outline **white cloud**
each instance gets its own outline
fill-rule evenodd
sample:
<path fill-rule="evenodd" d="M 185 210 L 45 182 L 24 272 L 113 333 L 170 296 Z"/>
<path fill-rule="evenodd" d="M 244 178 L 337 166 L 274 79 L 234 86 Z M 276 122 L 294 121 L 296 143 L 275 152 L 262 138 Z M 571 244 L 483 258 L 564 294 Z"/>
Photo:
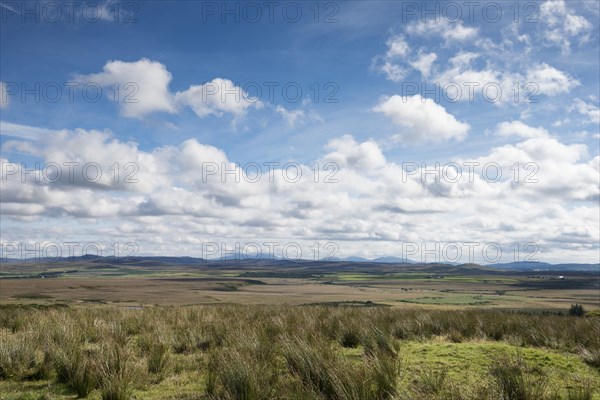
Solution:
<path fill-rule="evenodd" d="M 483 179 L 481 168 L 475 171 L 474 179 L 469 180 L 464 169 L 460 182 L 436 181 L 416 173 L 405 176 L 402 166 L 385 157 L 379 145 L 372 140 L 360 141 L 348 135 L 330 140 L 318 161 L 321 169 L 317 183 L 314 178 L 315 163 L 299 164 L 303 178 L 295 184 L 283 179 L 281 165 L 273 171 L 274 181 L 269 181 L 266 169 L 261 180 L 253 184 L 244 179 L 243 165 L 237 167 L 222 149 L 190 139 L 178 145 L 142 150 L 134 143 L 122 142 L 105 131 L 56 131 L 52 135 L 8 141 L 6 151 L 17 150 L 41 158 L 44 162 L 73 160 L 100 163 L 105 172 L 116 161 L 137 160 L 139 167 L 137 190 L 108 180 L 102 185 L 83 182 L 35 183 L 31 178 L 23 182 L 20 174 L 2 169 L 1 211 L 3 220 L 10 221 L 12 229 L 3 233 L 3 241 L 41 241 L 45 240 L 82 241 L 82 237 L 101 243 L 111 236 L 138 243 L 143 254 L 153 253 L 201 255 L 201 243 L 274 241 L 308 243 L 331 241 L 339 244 L 341 254 L 373 253 L 399 255 L 402 242 L 497 242 L 505 244 L 535 242 L 550 249 L 541 256 L 584 261 L 596 260 L 598 252 L 598 180 L 600 156 L 589 159 L 586 145 L 566 145 L 551 137 L 531 137 L 517 143 L 495 147 L 478 157 L 451 160 L 461 165 L 465 162 L 497 163 L 504 173 L 501 182 L 494 183 Z M 523 182 L 532 171 L 521 169 L 520 182 L 514 182 L 514 163 L 536 163 L 535 183 Z M 242 174 L 237 183 L 230 174 L 225 178 L 219 173 L 207 176 L 203 167 L 208 163 Z M 336 183 L 323 183 L 330 171 L 322 169 L 327 162 L 337 164 Z M 52 225 L 37 225 L 18 221 L 35 221 L 43 219 L 60 223 L 60 229 L 52 230 Z M 543 129 L 511 124 L 516 130 Z M 37 131 L 32 126 L 22 130 Z"/>
<path fill-rule="evenodd" d="M 539 10 L 540 21 L 542 24 L 543 30 L 542 34 L 544 39 L 551 44 L 557 45 L 561 47 L 563 53 L 569 53 L 571 45 L 571 39 L 577 39 L 580 44 L 589 41 L 589 33 L 593 30 L 593 26 L 585 17 L 576 14 L 567 7 L 567 3 L 562 0 L 547 0 L 540 5 Z"/>
<path fill-rule="evenodd" d="M 383 73 L 387 79 L 396 82 L 402 81 L 408 74 L 411 67 L 417 70 L 426 78 L 430 75 L 433 63 L 437 60 L 438 55 L 432 52 L 426 53 L 421 49 L 416 56 L 411 56 L 411 49 L 404 35 L 400 34 L 391 37 L 386 41 L 387 49 L 385 54 L 377 56 L 373 59 L 373 67 L 378 71 Z M 429 21 L 409 24 L 405 30 L 409 34 L 425 35 L 440 34 L 448 41 L 455 40 L 464 40 L 477 34 L 477 30 L 473 28 L 465 28 L 462 23 L 450 24 L 446 21 Z"/>
<path fill-rule="evenodd" d="M 276 112 L 284 118 L 290 127 L 295 127 L 297 123 L 303 123 L 305 116 L 305 112 L 300 109 L 289 111 L 279 104 L 276 108 Z"/>
<path fill-rule="evenodd" d="M 140 151 L 135 143 L 125 143 L 115 139 L 110 132 L 77 130 L 73 131 L 66 130 L 54 131 L 41 128 L 22 126 L 8 123 L 9 131 L 15 131 L 15 136 L 28 140 L 9 140 L 5 142 L 5 151 L 16 151 L 42 159 L 49 163 L 54 163 L 59 165 L 62 171 L 61 175 L 54 184 L 70 185 L 86 188 L 96 188 L 101 190 L 112 189 L 139 192 L 150 192 L 165 183 L 161 174 L 157 173 L 161 169 L 168 170 L 168 163 L 161 164 L 153 155 Z"/>
<path fill-rule="evenodd" d="M 379 112 L 391 119 L 394 124 L 407 128 L 404 132 L 399 135 L 397 139 L 411 143 L 438 142 L 454 139 L 459 141 L 465 138 L 470 128 L 469 124 L 459 121 L 452 115 L 447 112 L 444 107 L 436 103 L 433 99 L 424 98 L 419 95 L 411 96 L 404 96 L 394 95 L 380 102 L 373 110 Z"/>
<path fill-rule="evenodd" d="M 432 80 L 450 88 L 455 84 L 460 85 L 460 95 L 457 100 L 464 101 L 471 101 L 476 97 L 480 95 L 484 86 L 492 84 L 499 85 L 503 88 L 502 93 L 508 93 L 509 80 L 500 72 L 490 68 L 482 69 L 477 69 L 471 64 L 480 57 L 480 53 L 461 51 L 448 60 L 449 67 L 445 70 L 437 73 Z M 502 96 L 498 101 L 506 100 L 510 96 Z M 495 99 L 495 95 L 489 94 L 489 97 Z M 454 99 L 455 94 L 449 96 Z"/>
<path fill-rule="evenodd" d="M 52 130 L 44 128 L 34 127 L 26 125 L 11 123 L 6 121 L 0 120 L 0 135 L 20 138 L 25 139 L 30 139 L 41 140 L 45 137 L 57 132 Z"/>
<path fill-rule="evenodd" d="M 460 52 L 448 60 L 449 67 L 445 70 L 437 73 L 430 80 L 439 83 L 443 86 L 447 85 L 453 91 L 453 86 L 448 84 L 458 84 L 461 89 L 461 96 L 455 97 L 461 101 L 471 101 L 476 97 L 485 95 L 486 100 L 498 105 L 510 103 L 523 104 L 527 101 L 537 98 L 542 95 L 553 96 L 571 91 L 571 89 L 580 85 L 579 81 L 568 74 L 545 63 L 537 64 L 529 68 L 525 75 L 515 72 L 498 70 L 489 65 L 484 68 L 478 69 L 472 64 L 482 55 L 472 52 Z M 519 83 L 521 88 L 515 101 L 515 82 Z M 455 98 L 454 93 L 450 93 L 448 98 Z"/>
<path fill-rule="evenodd" d="M 376 69 L 384 74 L 389 81 L 399 82 L 406 77 L 408 72 L 405 68 L 401 67 L 398 63 L 408 56 L 410 52 L 410 48 L 403 35 L 399 35 L 389 38 L 386 43 L 387 49 L 385 56 L 378 56 L 374 58 L 373 63 Z"/>
<path fill-rule="evenodd" d="M 379 67 L 380 71 L 384 73 L 387 79 L 395 82 L 399 82 L 403 80 L 406 76 L 408 72 L 405 69 L 398 65 L 388 61 L 386 61 Z"/>
<path fill-rule="evenodd" d="M 121 22 L 122 13 L 120 12 L 122 7 L 118 4 L 119 0 L 105 0 L 97 5 L 98 9 L 98 15 L 101 20 L 115 22 Z"/>
<path fill-rule="evenodd" d="M 562 93 L 567 93 L 573 88 L 580 85 L 579 81 L 578 81 L 567 74 L 547 64 L 543 63 L 535 66 L 528 71 L 526 77 L 526 82 L 536 84 L 539 89 L 540 94 L 545 94 L 550 96 Z"/>
<path fill-rule="evenodd" d="M 549 137 L 549 132 L 542 127 L 535 128 L 528 125 L 520 121 L 513 121 L 511 122 L 503 122 L 497 125 L 495 133 L 500 136 L 504 137 L 515 136 L 523 138 L 544 138 Z"/>
<path fill-rule="evenodd" d="M 238 117 L 244 116 L 249 108 L 254 107 L 258 108 L 262 107 L 262 103 L 257 99 L 253 98 L 240 87 L 236 86 L 231 80 L 219 78 L 216 78 L 209 82 L 199 85 L 190 86 L 186 91 L 175 93 L 175 99 L 178 104 L 189 106 L 197 116 L 201 118 L 209 115 L 221 116 L 225 113 Z"/>
<path fill-rule="evenodd" d="M 501 166 L 503 171 L 507 171 L 512 184 L 525 196 L 529 196 L 531 200 L 538 199 L 553 200 L 549 203 L 556 204 L 569 200 L 590 201 L 598 200 L 600 188 L 598 156 L 587 162 L 583 161 L 588 157 L 587 146 L 580 144 L 566 145 L 551 137 L 534 137 L 513 145 L 507 145 L 495 148 L 490 151 L 489 155 L 475 159 L 483 165 L 493 162 Z M 519 182 L 515 183 L 514 173 L 515 165 L 519 166 L 520 172 Z M 529 176 L 530 182 L 525 183 Z"/>
<path fill-rule="evenodd" d="M 463 26 L 463 21 L 451 22 L 444 18 L 436 20 L 432 19 L 427 21 L 420 21 L 409 24 L 406 28 L 406 32 L 410 34 L 423 36 L 438 35 L 445 39 L 447 44 L 453 42 L 460 42 L 476 38 L 478 34 L 478 29 L 476 28 Z"/>
<path fill-rule="evenodd" d="M 580 114 L 587 118 L 586 122 L 595 124 L 600 126 L 600 108 L 592 103 L 587 103 L 580 99 L 576 98 L 571 106 L 571 110 L 576 110 Z"/>
<path fill-rule="evenodd" d="M 388 48 L 386 55 L 386 58 L 391 59 L 397 57 L 404 57 L 410 52 L 410 48 L 403 35 L 392 36 L 386 43 Z"/>
<path fill-rule="evenodd" d="M 159 62 L 143 58 L 136 62 L 110 61 L 105 64 L 103 73 L 77 76 L 84 82 L 93 83 L 112 89 L 106 91 L 113 101 L 115 97 L 115 84 L 119 89 L 117 99 L 121 108 L 121 112 L 125 117 L 142 118 L 152 113 L 159 112 L 178 113 L 182 107 L 189 107 L 200 118 L 212 115 L 220 117 L 227 113 L 235 118 L 243 117 L 251 107 L 262 108 L 263 104 L 257 99 L 252 97 L 241 88 L 237 86 L 229 79 L 217 78 L 200 85 L 192 85 L 186 90 L 172 94 L 169 90 L 169 85 L 173 77 L 165 66 Z"/>
<path fill-rule="evenodd" d="M 437 60 L 437 55 L 434 53 L 420 53 L 416 59 L 410 61 L 410 65 L 421 73 L 425 78 L 429 77 L 433 63 Z"/>
<path fill-rule="evenodd" d="M 356 142 L 352 136 L 348 135 L 330 140 L 326 147 L 332 151 L 324 157 L 325 160 L 335 162 L 338 166 L 362 169 L 374 169 L 383 167 L 386 163 L 385 157 L 376 143 L 372 141 L 368 141 L 361 143 Z"/>
<path fill-rule="evenodd" d="M 110 87 L 117 84 L 119 89 L 118 101 L 121 107 L 122 114 L 127 117 L 142 118 L 153 112 L 164 112 L 175 113 L 176 109 L 172 96 L 169 90 L 169 85 L 172 79 L 172 75 L 162 63 L 143 58 L 134 62 L 110 61 L 105 64 L 102 73 L 79 76 L 78 78 L 84 82 L 94 83 L 104 87 Z M 114 92 L 109 95 L 114 96 Z"/>
<path fill-rule="evenodd" d="M 387 61 L 380 66 L 380 70 L 384 73 L 387 79 L 393 82 L 400 82 L 407 76 L 407 71 L 403 68 L 397 64 L 394 64 L 388 61 Z"/>

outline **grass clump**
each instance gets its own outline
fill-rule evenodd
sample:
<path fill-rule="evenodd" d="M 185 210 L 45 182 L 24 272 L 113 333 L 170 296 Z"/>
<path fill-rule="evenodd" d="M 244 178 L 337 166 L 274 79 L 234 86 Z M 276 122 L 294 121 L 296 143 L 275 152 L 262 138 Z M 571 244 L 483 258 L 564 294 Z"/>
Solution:
<path fill-rule="evenodd" d="M 36 349 L 29 338 L 25 336 L 18 336 L 14 337 L 2 337 L 2 344 L 0 347 L 0 379 L 5 379 L 18 377 L 24 374 L 36 365 Z"/>
<path fill-rule="evenodd" d="M 421 393 L 427 395 L 436 395 L 442 392 L 445 387 L 448 369 L 445 367 L 440 369 L 426 368 L 422 368 L 417 376 L 417 390 Z"/>
<path fill-rule="evenodd" d="M 97 375 L 96 354 L 76 345 L 72 345 L 56 349 L 51 357 L 56 371 L 58 381 L 66 384 L 80 397 L 87 397 L 90 392 L 96 388 L 98 382 Z"/>
<path fill-rule="evenodd" d="M 274 376 L 267 365 L 264 364 L 258 365 L 247 355 L 235 350 L 231 350 L 217 354 L 213 354 L 208 368 L 207 387 L 207 392 L 211 399 L 238 400 L 267 400 L 273 398 L 274 390 Z"/>
<path fill-rule="evenodd" d="M 135 361 L 131 352 L 115 343 L 111 343 L 103 347 L 102 355 L 98 363 L 98 380 L 102 400 L 129 400 L 131 397 L 135 388 L 142 383 L 143 377 L 139 366 Z"/>
<path fill-rule="evenodd" d="M 380 400 L 392 398 L 397 392 L 396 381 L 399 373 L 398 362 L 395 356 L 373 354 L 361 363 L 357 364 L 343 358 L 325 343 L 315 345 L 300 341 L 287 343 L 284 354 L 290 372 L 301 381 L 307 396 L 314 392 L 326 400 Z"/>
<path fill-rule="evenodd" d="M 541 400 L 546 399 L 548 394 L 547 381 L 546 377 L 535 374 L 530 369 L 520 357 L 502 357 L 494 362 L 490 369 L 490 374 L 496 383 L 500 396 L 501 400 Z"/>

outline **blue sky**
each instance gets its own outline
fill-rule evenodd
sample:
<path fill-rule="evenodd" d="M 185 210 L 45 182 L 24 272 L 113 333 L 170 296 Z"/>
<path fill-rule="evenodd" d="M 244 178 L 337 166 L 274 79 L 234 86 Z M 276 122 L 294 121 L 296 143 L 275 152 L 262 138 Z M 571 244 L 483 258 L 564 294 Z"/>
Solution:
<path fill-rule="evenodd" d="M 280 2 L 270 22 L 266 3 L 157 1 L 147 2 L 108 1 L 84 2 L 72 12 L 64 2 L 2 2 L 0 80 L 3 84 L 1 155 L 4 165 L 76 161 L 100 163 L 103 171 L 115 163 L 135 162 L 146 182 L 133 185 L 105 182 L 32 182 L 11 168 L 3 170 L 2 243 L 84 241 L 138 243 L 143 254 L 198 254 L 198 248 L 208 241 L 235 243 L 270 240 L 299 243 L 338 243 L 340 256 L 402 255 L 403 243 L 491 242 L 503 245 L 535 243 L 543 261 L 598 261 L 599 61 L 598 2 L 544 2 L 481 2 L 471 15 L 466 2 Z M 337 164 L 339 183 L 269 182 L 198 182 L 198 171 L 209 162 L 241 163 L 296 162 L 307 170 L 315 162 Z M 504 174 L 500 182 L 490 183 L 481 177 L 471 180 L 429 182 L 419 173 L 400 179 L 407 162 L 427 165 L 474 162 L 498 164 Z M 64 82 L 101 86 L 103 94 L 97 102 L 85 101 L 79 88 L 70 100 Z M 61 98 L 53 104 L 40 88 L 40 101 L 22 93 L 23 87 L 34 88 L 61 85 Z M 535 183 L 514 182 L 513 164 L 535 170 Z M 242 95 L 239 102 L 231 97 L 206 94 L 216 88 L 227 88 Z M 482 87 L 501 88 L 499 99 L 493 103 L 482 96 Z M 127 83 L 136 86 L 135 104 L 124 104 Z M 282 88 L 300 88 L 303 94 L 291 102 Z M 463 89 L 455 102 L 443 87 Z M 118 102 L 111 101 L 111 88 L 120 87 Z M 253 6 L 263 13 L 259 21 L 253 24 Z M 467 99 L 467 87 L 474 87 L 474 99 Z M 292 22 L 295 9 L 303 10 L 297 22 Z M 222 19 L 223 6 L 233 11 Z M 268 85 L 276 85 L 270 99 Z M 103 18 L 92 20 L 97 10 Z"/>

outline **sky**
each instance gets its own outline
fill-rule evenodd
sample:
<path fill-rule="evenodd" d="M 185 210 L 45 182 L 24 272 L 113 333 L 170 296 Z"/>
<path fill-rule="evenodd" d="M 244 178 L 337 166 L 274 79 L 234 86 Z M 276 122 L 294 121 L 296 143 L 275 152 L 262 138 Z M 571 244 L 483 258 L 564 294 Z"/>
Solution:
<path fill-rule="evenodd" d="M 600 49 L 599 45 L 600 3 L 593 1 L 454 2 L 414 1 L 282 1 L 278 2 L 196 1 L 0 1 L 0 6 L 0 161 L 1 165 L 0 228 L 2 257 L 23 258 L 100 254 L 107 256 L 146 255 L 179 255 L 215 258 L 261 253 L 280 258 L 305 259 L 394 256 L 422 262 L 492 263 L 535 260 L 556 263 L 600 262 Z"/>

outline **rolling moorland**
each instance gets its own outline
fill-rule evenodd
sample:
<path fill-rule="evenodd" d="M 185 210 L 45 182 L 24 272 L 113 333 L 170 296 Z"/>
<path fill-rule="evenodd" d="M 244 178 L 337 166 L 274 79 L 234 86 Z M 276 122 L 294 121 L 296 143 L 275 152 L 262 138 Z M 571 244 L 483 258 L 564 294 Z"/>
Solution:
<path fill-rule="evenodd" d="M 600 276 L 594 265 L 577 267 L 493 266 L 374 262 L 254 260 L 211 261 L 182 257 L 138 257 L 117 259 L 88 256 L 69 260 L 2 263 L 0 283 L 0 399 L 8 399 L 278 399 L 537 399 L 600 399 Z"/>

